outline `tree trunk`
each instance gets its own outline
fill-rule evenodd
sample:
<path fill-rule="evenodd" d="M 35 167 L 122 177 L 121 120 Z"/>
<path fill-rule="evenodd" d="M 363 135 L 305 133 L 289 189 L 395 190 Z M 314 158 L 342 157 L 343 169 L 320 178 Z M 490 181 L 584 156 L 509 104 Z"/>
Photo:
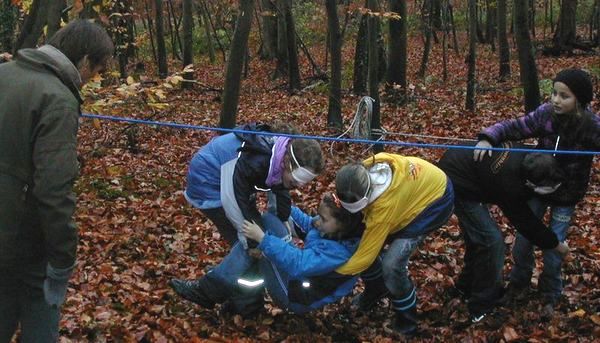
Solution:
<path fill-rule="evenodd" d="M 368 36 L 367 23 L 368 15 L 363 14 L 360 19 L 358 32 L 356 39 L 354 60 L 353 83 L 353 90 L 354 94 L 361 95 L 366 93 L 366 86 L 368 71 L 368 48 L 367 44 Z"/>
<path fill-rule="evenodd" d="M 443 59 L 443 81 L 446 82 L 448 78 L 448 23 L 449 17 L 447 0 L 444 0 L 442 4 L 442 12 L 441 16 L 443 33 L 442 40 L 442 47 L 443 51 L 442 55 Z"/>
<path fill-rule="evenodd" d="M 326 7 L 328 23 L 329 41 L 330 42 L 329 46 L 331 53 L 331 74 L 329 92 L 328 121 L 328 126 L 340 130 L 342 127 L 341 102 L 341 71 L 342 67 L 341 52 L 342 42 L 339 24 L 339 19 L 337 9 L 336 0 L 326 0 Z"/>
<path fill-rule="evenodd" d="M 506 31 L 506 19 L 507 17 L 506 0 L 497 0 L 497 19 L 498 23 L 497 32 L 498 36 L 499 56 L 499 76 L 500 80 L 506 80 L 510 75 L 510 51 L 509 44 Z"/>
<path fill-rule="evenodd" d="M 424 78 L 428 61 L 429 55 L 431 49 L 432 29 L 432 9 L 433 0 L 425 0 L 423 5 L 422 22 L 424 30 L 425 36 L 425 40 L 423 53 L 420 68 L 417 74 L 419 78 Z"/>
<path fill-rule="evenodd" d="M 389 35 L 387 83 L 393 90 L 393 85 L 400 85 L 399 94 L 402 102 L 406 100 L 407 90 L 407 13 L 406 2 L 403 0 L 389 0 L 389 10 L 400 16 L 398 19 L 392 18 L 389 19 Z"/>
<path fill-rule="evenodd" d="M 467 57 L 468 69 L 466 103 L 466 109 L 468 110 L 475 111 L 476 103 L 475 99 L 476 95 L 475 93 L 476 79 L 476 46 L 477 42 L 476 31 L 477 22 L 476 11 L 476 0 L 468 0 L 469 41 L 469 52 Z"/>
<path fill-rule="evenodd" d="M 9 52 L 13 50 L 13 40 L 15 25 L 17 21 L 18 13 L 17 8 L 12 4 L 11 0 L 0 0 L 0 52 Z"/>
<path fill-rule="evenodd" d="M 164 36 L 163 4 L 163 0 L 155 0 L 156 19 L 156 32 L 157 50 L 159 77 L 163 79 L 167 77 L 168 73 L 167 58 L 166 46 Z"/>
<path fill-rule="evenodd" d="M 529 0 L 529 10 L 528 12 L 529 16 L 528 21 L 530 28 L 531 34 L 535 39 L 536 33 L 535 23 L 536 5 L 536 0 Z"/>
<path fill-rule="evenodd" d="M 554 47 L 558 52 L 565 51 L 572 51 L 574 43 L 576 42 L 576 16 L 577 0 L 562 0 L 561 9 L 557 29 L 554 36 Z"/>
<path fill-rule="evenodd" d="M 49 40 L 60 28 L 61 18 L 62 12 L 66 7 L 66 0 L 52 0 L 49 4 L 48 12 L 47 17 L 47 25 L 46 40 Z"/>
<path fill-rule="evenodd" d="M 495 52 L 495 40 L 497 33 L 496 34 L 497 26 L 496 22 L 497 20 L 497 0 L 487 0 L 486 5 L 486 40 L 490 45 L 493 52 Z"/>
<path fill-rule="evenodd" d="M 14 46 L 14 52 L 20 49 L 27 48 L 35 48 L 45 26 L 46 24 L 49 1 L 39 0 L 33 0 L 29 14 L 26 18 L 20 33 Z"/>
<path fill-rule="evenodd" d="M 275 58 L 277 53 L 277 10 L 274 4 L 271 0 L 261 0 L 261 2 L 263 9 L 261 17 L 262 17 L 263 27 L 263 42 L 260 53 L 260 58 L 267 60 L 271 60 Z"/>
<path fill-rule="evenodd" d="M 380 117 L 380 108 L 379 85 L 380 78 L 379 71 L 379 64 L 380 60 L 379 56 L 379 46 L 377 42 L 380 32 L 380 25 L 379 18 L 371 14 L 368 18 L 368 86 L 369 96 L 374 99 L 371 121 L 371 138 L 377 140 L 380 136 L 380 134 L 374 134 L 373 130 L 381 130 Z M 368 0 L 367 3 L 370 10 L 375 13 L 379 12 L 377 0 Z M 373 152 L 375 153 L 383 151 L 383 146 L 378 144 L 373 146 Z"/>
<path fill-rule="evenodd" d="M 455 54 L 459 55 L 459 46 L 456 32 L 456 28 L 454 19 L 453 10 L 453 6 L 452 6 L 449 1 L 448 9 L 450 22 L 452 30 L 453 38 L 453 44 L 455 52 Z"/>
<path fill-rule="evenodd" d="M 278 7 L 277 16 L 277 60 L 275 73 L 274 78 L 288 75 L 288 53 L 287 32 L 287 28 L 285 15 L 283 9 L 285 6 L 285 0 L 277 0 L 277 9 Z"/>
<path fill-rule="evenodd" d="M 521 82 L 524 90 L 525 101 L 525 108 L 527 112 L 534 110 L 540 104 L 540 97 L 538 81 L 537 70 L 528 28 L 527 11 L 527 0 L 514 0 L 514 9 L 515 31 L 519 61 Z"/>
<path fill-rule="evenodd" d="M 296 33 L 294 20 L 292 14 L 292 0 L 284 0 L 285 8 L 284 13 L 285 13 L 287 49 L 288 51 L 288 65 L 289 89 L 291 93 L 301 88 L 298 55 L 296 40 Z"/>
<path fill-rule="evenodd" d="M 184 68 L 189 65 L 193 64 L 193 0 L 183 0 L 183 45 L 183 64 Z M 194 78 L 194 72 L 189 72 L 184 74 L 184 79 L 191 82 Z M 189 82 L 183 82 L 182 87 L 185 88 L 192 88 L 193 83 Z"/>
<path fill-rule="evenodd" d="M 167 15 L 168 13 L 167 19 L 171 43 L 173 59 L 177 59 L 182 60 L 180 53 L 183 49 L 179 35 L 178 26 L 173 7 L 171 0 L 167 0 Z M 176 26 L 174 29 L 174 25 Z"/>
<path fill-rule="evenodd" d="M 254 0 L 240 0 L 239 16 L 238 16 L 228 59 L 224 89 L 223 94 L 223 103 L 220 115 L 220 121 L 219 126 L 223 128 L 232 128 L 235 126 L 238 107 L 239 94 L 241 82 L 242 70 L 244 62 L 244 57 L 247 49 L 249 32 L 251 28 Z"/>

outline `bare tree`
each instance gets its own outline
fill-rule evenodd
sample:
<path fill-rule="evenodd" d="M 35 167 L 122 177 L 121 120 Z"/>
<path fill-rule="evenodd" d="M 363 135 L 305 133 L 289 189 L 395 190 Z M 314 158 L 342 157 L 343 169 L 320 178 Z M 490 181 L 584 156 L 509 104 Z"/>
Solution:
<path fill-rule="evenodd" d="M 387 72 L 387 82 L 389 86 L 398 85 L 400 86 L 399 94 L 403 101 L 406 101 L 407 87 L 407 13 L 406 2 L 402 0 L 389 0 L 389 10 L 399 16 L 399 18 L 395 17 L 390 18 L 389 23 L 388 69 Z"/>
<path fill-rule="evenodd" d="M 251 27 L 254 4 L 254 0 L 240 0 L 240 8 L 227 63 L 226 75 L 223 96 L 223 103 L 220 115 L 220 121 L 219 126 L 225 128 L 232 128 L 235 126 L 238 107 L 239 94 L 241 82 L 242 71 L 248 42 L 248 38 Z"/>
<path fill-rule="evenodd" d="M 156 31 L 157 51 L 159 78 L 166 78 L 168 74 L 167 55 L 165 42 L 164 37 L 164 29 L 163 6 L 163 0 L 155 0 L 155 9 Z"/>
<path fill-rule="evenodd" d="M 560 14 L 557 29 L 553 39 L 554 49 L 558 54 L 562 51 L 571 51 L 576 44 L 576 18 L 577 0 L 562 0 Z"/>
<path fill-rule="evenodd" d="M 328 122 L 328 126 L 337 129 L 342 129 L 341 101 L 341 78 L 342 60 L 341 55 L 342 39 L 339 24 L 339 18 L 337 9 L 336 0 L 326 0 L 326 8 L 328 21 L 329 43 L 329 47 L 331 54 L 331 74 L 329 90 Z"/>
<path fill-rule="evenodd" d="M 20 33 L 14 45 L 13 52 L 23 48 L 32 48 L 36 46 L 45 25 L 46 24 L 49 1 L 37 0 L 33 0 L 31 5 L 29 14 L 26 18 Z"/>
<path fill-rule="evenodd" d="M 368 15 L 361 15 L 359 22 L 359 29 L 356 38 L 354 60 L 353 83 L 353 92 L 356 94 L 366 94 L 366 86 L 368 71 L 368 51 L 367 42 L 368 42 L 367 21 Z"/>
<path fill-rule="evenodd" d="M 476 32 L 477 28 L 476 0 L 468 0 L 469 44 L 469 52 L 467 57 L 468 67 L 466 105 L 466 109 L 474 111 L 476 106 L 475 96 L 476 76 L 476 52 L 477 36 Z"/>
<path fill-rule="evenodd" d="M 527 0 L 514 0 L 514 9 L 515 31 L 519 61 L 521 82 L 524 90 L 525 101 L 525 108 L 528 112 L 534 110 L 540 104 L 540 97 L 537 70 L 528 29 Z"/>
<path fill-rule="evenodd" d="M 193 6 L 193 0 L 183 0 L 183 45 L 183 67 L 193 64 Z M 187 81 L 193 80 L 194 76 L 192 72 L 187 72 L 189 73 L 185 73 L 184 78 Z M 191 88 L 193 84 L 191 82 L 183 82 L 183 88 Z"/>
<path fill-rule="evenodd" d="M 0 51 L 12 51 L 13 47 L 14 30 L 17 20 L 18 12 L 16 7 L 12 4 L 11 0 L 0 0 Z"/>
<path fill-rule="evenodd" d="M 372 14 L 379 13 L 379 8 L 377 0 L 367 0 L 368 8 L 372 13 L 368 18 L 367 24 L 368 28 L 368 88 L 369 96 L 374 99 L 371 121 L 371 130 L 379 131 L 381 129 L 380 118 L 380 100 L 379 91 L 380 73 L 379 66 L 380 60 L 379 56 L 380 48 L 378 42 L 378 38 L 380 34 L 380 22 L 378 16 Z M 373 146 L 374 153 L 383 151 L 383 146 L 378 144 Z M 378 139 L 381 135 L 372 133 L 372 139 Z"/>
<path fill-rule="evenodd" d="M 276 57 L 277 47 L 277 9 L 271 0 L 261 0 L 262 7 L 262 11 L 261 15 L 263 24 L 262 28 L 263 36 L 263 42 L 261 46 L 260 55 L 262 59 L 271 60 Z"/>
<path fill-rule="evenodd" d="M 504 80 L 510 76 L 510 50 L 506 30 L 506 21 L 507 15 L 506 0 L 497 0 L 497 19 L 498 23 L 497 28 L 498 39 L 499 53 L 499 76 L 500 80 Z"/>

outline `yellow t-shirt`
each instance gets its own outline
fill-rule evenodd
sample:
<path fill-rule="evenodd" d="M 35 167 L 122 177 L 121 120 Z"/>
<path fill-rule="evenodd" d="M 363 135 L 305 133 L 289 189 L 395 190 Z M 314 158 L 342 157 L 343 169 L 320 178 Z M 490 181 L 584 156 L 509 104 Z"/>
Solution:
<path fill-rule="evenodd" d="M 375 163 L 386 163 L 392 168 L 392 180 L 388 189 L 373 202 L 366 207 L 363 211 L 366 228 L 363 234 L 357 250 L 347 263 L 335 270 L 340 274 L 351 275 L 357 274 L 368 268 L 379 254 L 388 236 L 404 228 L 427 207 L 441 197 L 445 192 L 447 180 L 445 173 L 434 165 L 420 158 L 384 153 L 380 153 L 362 162 L 368 168 Z"/>

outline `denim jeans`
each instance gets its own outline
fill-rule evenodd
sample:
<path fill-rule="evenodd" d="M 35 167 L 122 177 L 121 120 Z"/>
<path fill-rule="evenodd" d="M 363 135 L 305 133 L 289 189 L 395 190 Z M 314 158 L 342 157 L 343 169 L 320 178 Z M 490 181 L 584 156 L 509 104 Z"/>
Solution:
<path fill-rule="evenodd" d="M 562 292 L 562 281 L 561 270 L 563 257 L 555 250 L 553 249 L 543 250 L 543 270 L 539 278 L 538 289 L 548 301 L 553 302 L 559 299 Z M 510 275 L 510 283 L 516 287 L 528 287 L 531 281 L 535 260 L 533 253 L 533 246 L 526 238 L 519 234 L 517 234 L 515 243 L 512 252 L 514 262 L 514 266 Z M 574 206 L 563 207 L 559 206 L 550 206 L 551 214 L 550 229 L 554 232 L 560 242 L 564 242 L 575 208 Z M 543 217 L 549 205 L 538 198 L 534 198 L 529 201 L 529 206 L 539 218 Z"/>
<path fill-rule="evenodd" d="M 245 291 L 247 286 L 239 285 L 238 280 L 256 263 L 258 263 L 261 274 L 264 280 L 264 284 L 272 298 L 279 306 L 286 308 L 289 301 L 287 295 L 287 290 L 288 276 L 284 273 L 280 273 L 277 269 L 268 259 L 264 258 L 257 260 L 250 256 L 240 243 L 236 242 L 228 255 L 223 259 L 221 263 L 211 270 L 205 277 L 212 284 L 211 288 L 220 293 L 226 290 L 230 297 L 239 297 L 244 298 Z M 274 214 L 268 213 L 263 215 L 263 222 L 265 231 L 287 241 L 291 240 L 289 232 L 283 223 Z M 219 298 L 221 294 L 207 294 L 213 298 Z M 237 304 L 245 303 L 243 299 L 236 299 Z M 248 298 L 248 304 L 253 302 Z"/>
<path fill-rule="evenodd" d="M 495 221 L 491 216 L 487 205 L 478 202 L 455 198 L 455 213 L 458 218 L 460 227 L 464 237 L 465 249 L 464 265 L 456 286 L 469 295 L 468 307 L 471 314 L 479 315 L 492 309 L 500 298 L 503 285 L 503 278 L 502 274 L 505 256 L 505 248 L 503 236 Z"/>
<path fill-rule="evenodd" d="M 452 214 L 453 210 L 454 196 L 452 184 L 448 178 L 447 188 L 443 196 L 424 210 L 410 223 L 404 228 L 390 237 L 391 242 L 387 250 L 383 255 L 383 260 L 376 259 L 371 267 L 361 274 L 367 277 L 373 275 L 380 275 L 382 270 L 383 278 L 386 286 L 391 295 L 394 311 L 405 311 L 416 306 L 416 290 L 408 272 L 409 259 L 417 248 L 427 235 L 444 225 Z"/>
<path fill-rule="evenodd" d="M 43 293 L 42 287 L 45 276 L 46 261 L 29 265 L 20 266 L 17 270 L 0 269 L 0 343 L 10 342 L 19 322 L 21 326 L 21 342 L 25 343 L 34 342 L 57 342 L 59 331 L 60 308 L 56 306 L 51 306 L 46 303 Z"/>

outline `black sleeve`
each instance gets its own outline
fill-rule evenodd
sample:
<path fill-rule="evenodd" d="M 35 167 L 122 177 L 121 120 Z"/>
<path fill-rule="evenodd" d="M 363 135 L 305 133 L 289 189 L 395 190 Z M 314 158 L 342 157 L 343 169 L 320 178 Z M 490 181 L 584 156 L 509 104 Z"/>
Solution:
<path fill-rule="evenodd" d="M 236 164 L 233 175 L 233 182 L 236 201 L 245 219 L 249 221 L 253 221 L 262 228 L 262 220 L 260 212 L 257 209 L 255 200 L 253 196 L 256 192 L 255 186 L 257 177 L 260 177 L 261 171 L 257 168 L 255 163 L 246 163 L 243 154 Z"/>
<path fill-rule="evenodd" d="M 291 198 L 288 190 L 284 188 L 271 188 L 276 200 L 277 216 L 283 222 L 287 221 L 290 216 L 291 212 Z"/>
<path fill-rule="evenodd" d="M 499 205 L 503 212 L 514 226 L 516 230 L 532 243 L 542 249 L 553 249 L 560 243 L 552 230 L 545 226 L 541 219 L 537 218 L 525 200 L 518 201 L 512 200 L 514 201 L 500 203 Z"/>

